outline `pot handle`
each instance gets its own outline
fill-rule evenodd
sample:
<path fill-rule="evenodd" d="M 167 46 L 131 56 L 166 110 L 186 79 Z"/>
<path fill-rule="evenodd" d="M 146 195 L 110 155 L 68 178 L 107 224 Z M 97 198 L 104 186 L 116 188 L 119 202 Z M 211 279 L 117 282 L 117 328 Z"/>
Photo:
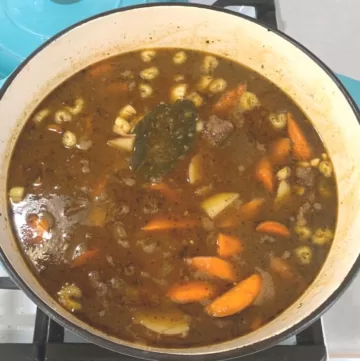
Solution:
<path fill-rule="evenodd" d="M 212 6 L 221 8 L 225 8 L 231 6 L 247 6 L 254 7 L 256 14 L 256 18 L 267 25 L 269 25 L 274 28 L 278 29 L 276 17 L 276 13 L 275 4 L 274 0 L 216 0 Z"/>

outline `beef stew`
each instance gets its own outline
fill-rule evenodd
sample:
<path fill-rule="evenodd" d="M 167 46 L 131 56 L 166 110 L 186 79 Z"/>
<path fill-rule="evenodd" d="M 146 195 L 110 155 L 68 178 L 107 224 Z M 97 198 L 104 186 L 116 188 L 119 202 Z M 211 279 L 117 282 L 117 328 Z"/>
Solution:
<path fill-rule="evenodd" d="M 337 203 L 336 186 L 332 163 L 315 129 L 298 107 L 276 86 L 247 68 L 226 59 L 203 53 L 179 49 L 154 49 L 120 55 L 89 67 L 70 78 L 45 98 L 24 127 L 13 153 L 8 176 L 9 202 L 14 230 L 25 258 L 43 286 L 61 305 L 91 325 L 123 339 L 164 347 L 186 347 L 211 344 L 231 339 L 252 331 L 271 320 L 295 301 L 314 279 L 326 258 L 335 231 Z"/>

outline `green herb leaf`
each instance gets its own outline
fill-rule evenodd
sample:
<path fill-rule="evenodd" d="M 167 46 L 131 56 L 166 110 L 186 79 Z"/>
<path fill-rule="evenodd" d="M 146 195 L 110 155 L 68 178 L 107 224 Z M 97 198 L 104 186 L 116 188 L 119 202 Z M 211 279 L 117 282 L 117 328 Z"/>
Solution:
<path fill-rule="evenodd" d="M 136 137 L 131 162 L 131 169 L 146 179 L 161 177 L 172 170 L 176 166 L 176 161 L 187 153 L 193 146 L 196 136 L 196 123 L 198 116 L 196 108 L 190 100 L 181 100 L 172 105 L 164 104 L 160 104 L 151 112 L 146 115 L 136 126 L 134 130 Z"/>

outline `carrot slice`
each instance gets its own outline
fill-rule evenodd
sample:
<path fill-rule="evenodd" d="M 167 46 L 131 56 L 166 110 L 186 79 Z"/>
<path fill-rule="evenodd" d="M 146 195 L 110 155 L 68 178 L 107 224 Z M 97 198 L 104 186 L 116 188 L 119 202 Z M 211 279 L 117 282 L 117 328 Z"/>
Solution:
<path fill-rule="evenodd" d="M 230 90 L 223 94 L 213 107 L 213 112 L 219 116 L 224 115 L 228 112 L 234 107 L 237 100 L 246 90 L 246 84 L 240 84 L 239 86 L 231 90 Z"/>
<path fill-rule="evenodd" d="M 176 284 L 174 285 L 168 290 L 167 295 L 173 302 L 180 303 L 184 304 L 185 303 L 199 302 L 210 299 L 214 297 L 216 293 L 216 287 L 211 284 L 207 282 L 197 281 L 191 281 L 191 282 Z"/>
<path fill-rule="evenodd" d="M 257 217 L 261 211 L 265 203 L 265 199 L 261 198 L 256 198 L 240 206 L 239 213 L 239 214 L 241 218 L 247 220 L 251 220 Z"/>
<path fill-rule="evenodd" d="M 231 208 L 227 211 L 226 209 L 216 220 L 216 223 L 218 227 L 222 228 L 235 227 L 239 225 L 242 221 L 246 221 L 255 219 L 260 213 L 265 203 L 265 199 L 261 198 L 256 198 L 243 204 L 238 208 Z"/>
<path fill-rule="evenodd" d="M 121 82 L 112 82 L 114 83 L 110 83 L 107 87 L 107 92 L 111 94 L 120 94 L 128 91 L 128 87 L 127 83 Z"/>
<path fill-rule="evenodd" d="M 93 249 L 85 252 L 74 259 L 73 260 L 70 267 L 72 268 L 76 268 L 84 265 L 88 263 L 96 257 L 97 257 L 99 253 L 99 249 Z"/>
<path fill-rule="evenodd" d="M 40 218 L 37 214 L 32 214 L 28 216 L 26 221 L 28 226 L 31 227 L 36 234 L 35 238 L 39 237 L 42 238 L 45 232 L 48 232 L 50 228 L 49 222 L 44 218 Z"/>
<path fill-rule="evenodd" d="M 293 117 L 292 113 L 288 112 L 287 115 L 287 128 L 289 136 L 293 144 L 293 148 L 292 152 L 293 156 L 296 160 L 300 160 L 305 161 L 312 159 L 312 151 L 311 147 L 307 141 L 305 136 Z"/>
<path fill-rule="evenodd" d="M 179 197 L 177 191 L 174 190 L 170 188 L 168 184 L 164 183 L 153 183 L 148 186 L 148 189 L 158 191 L 161 193 L 168 199 L 175 202 L 179 201 Z"/>
<path fill-rule="evenodd" d="M 228 207 L 230 208 L 226 209 L 219 215 L 215 218 L 215 222 L 218 227 L 223 228 L 228 228 L 235 227 L 240 224 L 242 220 L 240 217 L 239 212 L 239 208 L 232 207 Z"/>
<path fill-rule="evenodd" d="M 219 233 L 217 239 L 217 252 L 220 257 L 227 258 L 240 253 L 243 249 L 243 244 L 241 240 L 235 237 L 221 233 Z"/>
<path fill-rule="evenodd" d="M 274 182 L 273 167 L 268 157 L 266 156 L 265 156 L 258 162 L 255 168 L 255 177 L 258 181 L 262 183 L 267 191 L 272 192 L 274 191 Z"/>
<path fill-rule="evenodd" d="M 165 230 L 193 228 L 199 225 L 199 222 L 193 219 L 185 219 L 179 220 L 164 218 L 160 218 L 158 219 L 154 219 L 152 220 L 143 227 L 142 230 L 147 231 L 158 231 Z"/>
<path fill-rule="evenodd" d="M 270 260 L 270 269 L 274 272 L 278 274 L 279 276 L 285 280 L 292 280 L 296 277 L 292 269 L 288 263 L 283 259 L 278 257 L 271 257 Z"/>
<path fill-rule="evenodd" d="M 284 225 L 278 222 L 274 221 L 266 221 L 261 223 L 256 227 L 256 231 L 264 233 L 269 233 L 273 235 L 285 237 L 289 237 L 290 236 L 290 232 L 288 228 Z"/>
<path fill-rule="evenodd" d="M 260 292 L 262 285 L 262 277 L 258 274 L 254 274 L 246 279 L 240 282 L 234 287 L 227 292 L 217 298 L 204 309 L 210 316 L 217 317 L 224 317 L 232 315 L 241 311 L 252 304 Z"/>
<path fill-rule="evenodd" d="M 46 219 L 42 218 L 43 219 L 38 219 L 36 226 L 36 231 L 38 235 L 42 237 L 44 233 L 49 231 L 50 228 L 49 223 Z"/>
<path fill-rule="evenodd" d="M 88 73 L 93 77 L 97 77 L 102 76 L 111 71 L 113 67 L 112 66 L 111 64 L 107 63 L 99 63 L 101 64 L 97 64 L 93 65 L 89 70 L 88 68 Z"/>
<path fill-rule="evenodd" d="M 29 214 L 26 219 L 26 222 L 28 226 L 34 229 L 36 228 L 38 220 L 39 220 L 39 216 L 36 214 Z"/>
<path fill-rule="evenodd" d="M 270 160 L 275 164 L 279 165 L 283 165 L 288 163 L 290 159 L 291 146 L 291 142 L 289 138 L 280 138 L 272 143 L 270 146 L 270 151 L 269 149 L 270 156 Z"/>
<path fill-rule="evenodd" d="M 239 214 L 239 218 L 242 220 L 252 220 L 256 218 L 260 213 L 265 203 L 265 199 L 261 198 L 256 198 L 254 199 L 241 205 L 238 212 Z"/>
<path fill-rule="evenodd" d="M 225 280 L 233 282 L 236 281 L 236 272 L 232 264 L 227 261 L 221 259 L 217 257 L 195 257 L 185 260 L 188 264 L 198 270 L 206 273 L 212 276 Z"/>

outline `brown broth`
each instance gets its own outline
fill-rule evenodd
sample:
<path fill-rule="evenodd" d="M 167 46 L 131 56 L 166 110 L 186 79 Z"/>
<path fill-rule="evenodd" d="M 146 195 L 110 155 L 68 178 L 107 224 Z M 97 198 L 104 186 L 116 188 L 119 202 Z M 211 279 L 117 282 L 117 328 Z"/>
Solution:
<path fill-rule="evenodd" d="M 129 167 L 130 154 L 106 145 L 108 140 L 119 137 L 111 131 L 119 110 L 130 103 L 140 116 L 148 113 L 160 102 L 169 102 L 169 93 L 177 74 L 183 75 L 190 94 L 201 75 L 200 70 L 205 54 L 186 50 L 187 60 L 183 65 L 174 65 L 172 59 L 176 49 L 156 50 L 156 56 L 150 63 L 144 63 L 138 53 L 123 54 L 100 63 L 104 73 L 94 74 L 95 65 L 74 75 L 49 94 L 41 103 L 34 114 L 43 109 L 49 109 L 51 114 L 38 124 L 30 118 L 21 133 L 14 149 L 8 175 L 8 188 L 25 187 L 25 197 L 20 203 L 9 202 L 14 231 L 31 269 L 51 296 L 58 300 L 58 293 L 65 284 L 76 284 L 83 296 L 72 299 L 81 303 L 81 309 L 74 311 L 77 317 L 97 328 L 120 338 L 165 347 L 187 347 L 212 344 L 240 336 L 273 319 L 295 301 L 315 278 L 326 258 L 332 238 L 323 245 L 317 245 L 311 238 L 301 241 L 296 229 L 304 214 L 309 230 L 328 227 L 334 233 L 336 222 L 337 198 L 334 176 L 326 177 L 315 167 L 302 168 L 309 172 L 304 176 L 298 162 L 291 157 L 285 165 L 274 165 L 274 174 L 285 166 L 292 170 L 287 182 L 291 187 L 290 199 L 277 210 L 274 206 L 275 193 L 268 193 L 262 184 L 254 179 L 254 165 L 269 152 L 271 141 L 288 136 L 286 128 L 274 131 L 268 118 L 270 112 L 291 111 L 313 149 L 314 158 L 326 157 L 326 151 L 316 131 L 298 107 L 276 86 L 258 74 L 234 62 L 220 58 L 212 77 L 226 79 L 228 91 L 243 82 L 260 101 L 261 107 L 222 117 L 234 123 L 234 130 L 221 146 L 212 146 L 202 134 L 198 134 L 194 148 L 176 163 L 174 170 L 161 179 L 177 194 L 175 201 L 158 191 L 152 190 Z M 204 312 L 204 306 L 210 301 L 181 304 L 172 303 L 166 295 L 168 288 L 179 281 L 206 280 L 217 287 L 218 296 L 235 285 L 192 269 L 184 260 L 196 256 L 217 256 L 216 240 L 219 232 L 238 237 L 243 243 L 243 252 L 227 260 L 235 267 L 238 282 L 259 271 L 273 280 L 274 288 L 260 305 L 251 305 L 240 312 L 225 318 L 211 317 Z M 200 206 L 205 198 L 220 192 L 236 192 L 240 197 L 218 217 L 255 198 L 264 198 L 264 207 L 252 220 L 243 220 L 234 228 L 220 229 L 216 220 L 210 220 Z M 137 312 L 159 312 L 170 307 L 178 309 L 189 316 L 190 324 L 187 335 L 159 335 L 133 320 Z M 70 131 L 77 135 L 77 145 L 90 146 L 87 150 L 64 147 L 61 134 L 49 130 L 48 126 L 54 123 L 54 112 L 73 105 L 76 98 L 83 98 L 85 108 L 69 122 L 65 122 L 55 127 L 56 131 Z M 186 229 L 147 232 L 140 229 L 157 215 L 170 215 L 199 221 L 200 226 Z M 287 238 L 256 232 L 255 227 L 266 219 L 280 222 L 290 229 L 291 236 Z M 204 172 L 198 185 L 188 184 L 188 168 L 191 157 L 199 152 L 202 157 Z M 285 279 L 269 268 L 271 257 L 283 258 L 295 275 L 292 280 Z M 206 125 L 221 94 L 210 97 L 203 93 L 204 104 L 198 108 L 199 117 Z M 313 255 L 310 264 L 301 265 L 293 250 L 301 246 L 309 246 Z M 146 82 L 140 80 L 139 71 L 154 65 L 161 71 L 156 79 Z M 138 87 L 139 83 L 150 83 L 154 92 L 150 98 L 141 99 Z M 52 226 L 44 232 L 37 218 L 40 214 Z M 207 195 L 199 196 L 194 191 L 211 184 Z M 95 250 L 90 258 L 76 258 L 90 250 Z M 104 184 L 104 191 L 99 193 L 99 185 Z M 131 90 L 122 89 L 125 82 Z"/>

